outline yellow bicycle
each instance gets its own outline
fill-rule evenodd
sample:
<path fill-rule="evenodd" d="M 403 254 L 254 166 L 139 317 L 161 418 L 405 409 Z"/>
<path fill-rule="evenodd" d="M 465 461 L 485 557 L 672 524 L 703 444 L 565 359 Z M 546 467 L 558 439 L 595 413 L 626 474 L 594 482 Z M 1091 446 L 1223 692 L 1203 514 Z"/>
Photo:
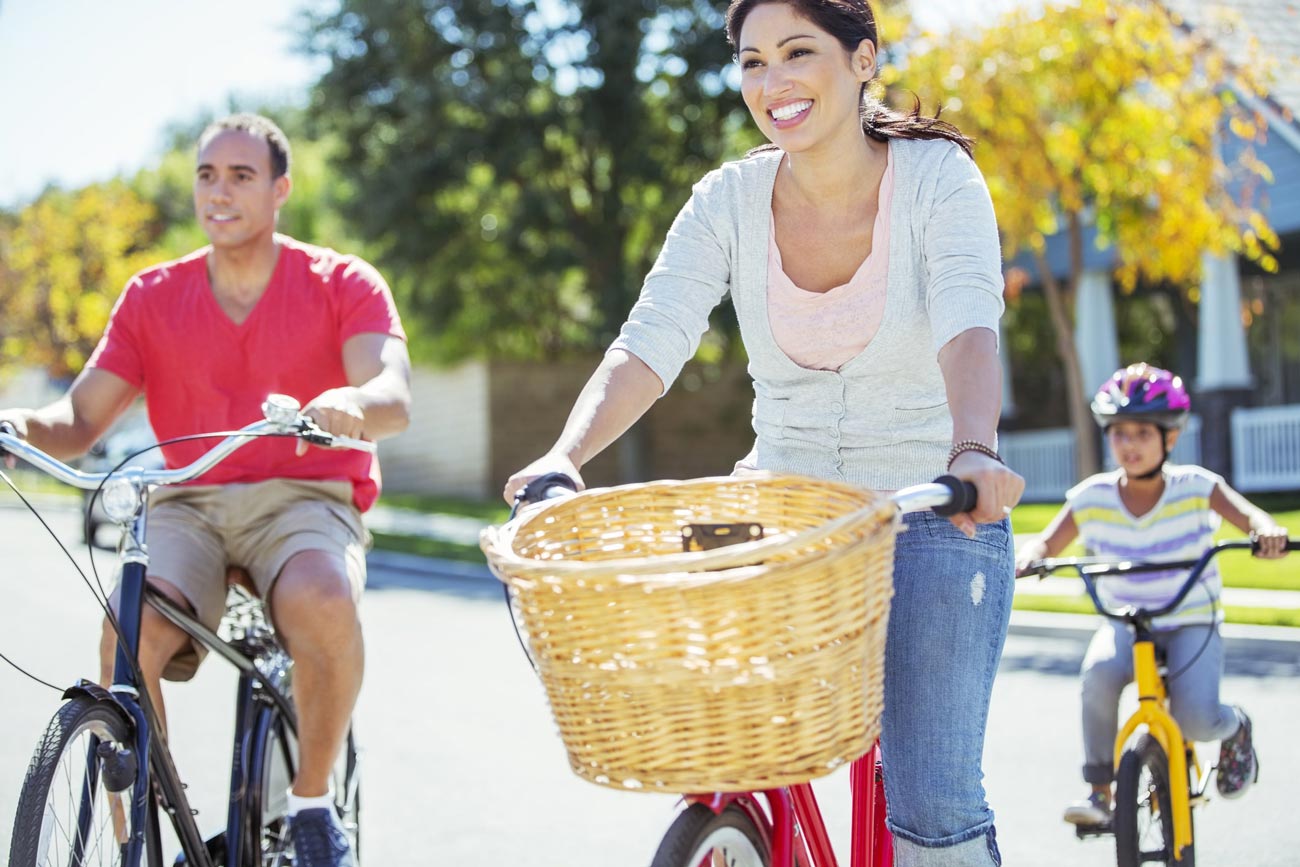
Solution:
<path fill-rule="evenodd" d="M 1192 810 L 1206 801 L 1213 766 L 1201 767 L 1192 741 L 1188 740 L 1169 710 L 1165 661 L 1153 638 L 1153 620 L 1176 609 L 1202 576 L 1207 565 L 1220 551 L 1253 548 L 1250 540 L 1220 542 L 1195 560 L 1159 563 L 1078 558 L 1044 559 L 1033 563 L 1021 574 L 1043 576 L 1062 569 L 1074 570 L 1083 578 L 1088 594 L 1100 615 L 1126 624 L 1134 631 L 1133 660 L 1139 707 L 1120 727 L 1115 744 L 1115 803 L 1111 827 L 1079 828 L 1079 836 L 1114 832 L 1118 867 L 1136 867 L 1148 863 L 1194 867 L 1194 827 Z M 1098 597 L 1096 580 L 1107 576 L 1185 568 L 1190 570 L 1184 584 L 1168 603 L 1156 609 L 1111 609 Z M 1299 541 L 1290 541 L 1287 550 L 1300 550 Z"/>

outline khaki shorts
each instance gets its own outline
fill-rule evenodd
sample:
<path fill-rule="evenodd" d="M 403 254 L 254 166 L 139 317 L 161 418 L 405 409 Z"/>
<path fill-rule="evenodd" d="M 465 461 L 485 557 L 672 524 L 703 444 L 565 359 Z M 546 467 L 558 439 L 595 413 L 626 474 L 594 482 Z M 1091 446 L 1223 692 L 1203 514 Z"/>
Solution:
<path fill-rule="evenodd" d="M 270 611 L 271 590 L 290 557 L 306 551 L 326 552 L 334 557 L 340 574 L 348 575 L 354 600 L 359 600 L 366 581 L 365 554 L 371 540 L 351 499 L 351 483 L 273 479 L 258 483 L 158 488 L 151 496 L 147 527 L 148 575 L 177 587 L 204 626 L 216 631 L 226 610 L 228 567 L 240 567 L 247 571 L 257 592 Z M 192 678 L 208 649 L 192 640 L 189 647 L 176 655 L 162 673 L 167 680 L 187 680 Z"/>

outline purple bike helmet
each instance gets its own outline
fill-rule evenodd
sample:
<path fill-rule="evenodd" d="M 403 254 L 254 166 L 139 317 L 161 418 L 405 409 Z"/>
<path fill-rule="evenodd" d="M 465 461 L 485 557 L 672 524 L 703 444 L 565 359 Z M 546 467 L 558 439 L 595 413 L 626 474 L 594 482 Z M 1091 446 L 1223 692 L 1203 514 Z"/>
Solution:
<path fill-rule="evenodd" d="M 1116 371 L 1099 389 L 1091 404 L 1091 410 L 1096 421 L 1103 429 L 1118 421 L 1144 421 L 1153 423 L 1162 429 L 1182 429 L 1190 413 L 1190 400 L 1181 378 L 1164 369 L 1143 363 L 1137 363 Z"/>

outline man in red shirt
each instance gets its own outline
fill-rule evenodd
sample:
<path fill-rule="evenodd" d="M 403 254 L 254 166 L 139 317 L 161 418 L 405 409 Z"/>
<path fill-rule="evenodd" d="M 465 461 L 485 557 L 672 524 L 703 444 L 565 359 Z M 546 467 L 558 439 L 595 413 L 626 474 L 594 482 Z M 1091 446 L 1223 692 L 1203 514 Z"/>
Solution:
<path fill-rule="evenodd" d="M 211 246 L 135 275 L 120 296 L 100 344 L 65 396 L 44 408 L 0 412 L 24 437 L 53 455 L 68 458 L 84 453 L 141 393 L 158 439 L 237 428 L 261 417 L 260 403 L 272 392 L 293 395 L 320 427 L 334 434 L 376 440 L 402 432 L 409 419 L 409 363 L 404 333 L 388 287 L 376 271 L 362 260 L 275 233 L 277 214 L 291 192 L 289 142 L 271 121 L 255 115 L 235 115 L 212 124 L 200 137 L 194 188 L 195 212 Z M 228 568 L 242 568 L 267 603 L 278 632 L 294 660 L 294 693 L 300 716 L 300 766 L 289 795 L 298 867 L 355 865 L 333 809 L 328 776 L 343 743 L 362 680 L 364 648 L 356 606 L 364 583 L 364 551 L 368 538 L 359 518 L 379 494 L 379 468 L 372 456 L 358 451 L 314 449 L 287 440 L 263 439 L 248 445 L 191 485 L 159 489 L 150 505 L 149 580 L 215 630 L 224 611 Z M 161 678 L 188 680 L 201 660 L 202 647 L 147 605 L 138 656 L 152 699 L 162 713 Z M 212 445 L 202 439 L 163 447 L 168 466 L 186 465 Z M 101 653 L 104 681 L 111 679 L 115 638 L 106 627 Z"/>

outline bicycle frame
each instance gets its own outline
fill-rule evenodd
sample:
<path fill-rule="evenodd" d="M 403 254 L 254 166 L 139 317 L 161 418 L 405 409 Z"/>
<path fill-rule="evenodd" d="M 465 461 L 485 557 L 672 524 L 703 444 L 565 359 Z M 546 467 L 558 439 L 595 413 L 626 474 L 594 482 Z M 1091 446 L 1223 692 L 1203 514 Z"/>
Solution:
<path fill-rule="evenodd" d="M 1133 658 L 1139 704 L 1137 709 L 1122 725 L 1115 742 L 1114 766 L 1117 770 L 1130 738 L 1142 727 L 1159 743 L 1167 758 L 1170 781 L 1170 806 L 1173 829 L 1175 860 L 1183 860 L 1182 854 L 1192 843 L 1191 792 L 1194 787 L 1196 800 L 1202 796 L 1207 778 L 1203 780 L 1192 743 L 1186 740 L 1181 729 L 1167 709 L 1167 690 L 1156 661 L 1155 646 L 1149 633 L 1140 627 L 1134 643 Z M 1174 783 L 1188 780 L 1188 786 Z"/>
<path fill-rule="evenodd" d="M 249 733 L 258 723 L 257 709 L 271 702 L 293 736 L 298 735 L 295 710 L 282 691 L 283 668 L 267 674 L 259 670 L 254 659 L 222 639 L 145 581 L 148 559 L 139 540 L 143 535 L 146 511 L 143 507 L 124 541 L 119 620 L 123 640 L 118 644 L 111 695 L 136 722 L 137 756 L 148 756 L 148 762 L 137 762 L 137 792 L 149 792 L 156 782 L 159 799 L 144 797 L 132 804 L 130 826 L 133 832 L 127 846 L 125 864 L 147 863 L 153 865 L 162 863 L 158 808 L 168 814 L 190 865 L 215 866 L 185 794 L 185 788 L 173 762 L 153 708 L 137 680 L 130 661 L 138 652 L 140 625 L 146 600 L 178 627 L 239 670 L 229 811 L 226 826 L 226 839 L 233 842 L 225 867 L 253 867 L 252 855 L 238 847 L 252 810 L 262 808 L 257 792 L 250 801 L 247 775 L 252 763 L 243 759 Z M 283 758 L 293 774 L 294 759 L 286 752 Z M 146 855 L 144 847 L 148 846 L 147 861 L 134 860 Z M 69 694 L 86 688 L 73 687 Z"/>
<path fill-rule="evenodd" d="M 756 793 L 716 793 L 686 796 L 686 803 L 702 803 L 718 814 L 731 805 L 744 810 L 757 828 L 769 832 L 768 844 L 772 867 L 793 867 L 797 863 L 806 867 L 838 867 L 838 862 L 811 784 L 803 783 Z M 879 744 L 850 765 L 851 813 L 850 867 L 893 867 L 892 837 L 885 823 L 885 797 Z M 761 793 L 767 804 L 766 812 L 755 797 Z"/>

